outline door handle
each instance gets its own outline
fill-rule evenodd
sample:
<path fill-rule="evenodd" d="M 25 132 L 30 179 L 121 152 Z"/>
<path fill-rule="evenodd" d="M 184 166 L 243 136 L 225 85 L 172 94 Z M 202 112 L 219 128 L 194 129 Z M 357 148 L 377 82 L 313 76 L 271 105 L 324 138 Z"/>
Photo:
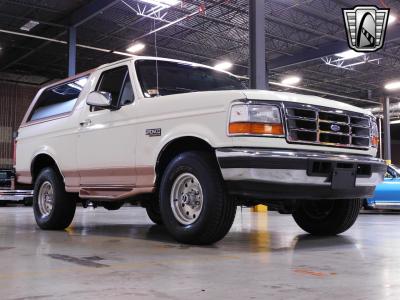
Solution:
<path fill-rule="evenodd" d="M 79 123 L 81 127 L 90 125 L 91 124 L 91 120 L 89 119 L 87 119 Z"/>

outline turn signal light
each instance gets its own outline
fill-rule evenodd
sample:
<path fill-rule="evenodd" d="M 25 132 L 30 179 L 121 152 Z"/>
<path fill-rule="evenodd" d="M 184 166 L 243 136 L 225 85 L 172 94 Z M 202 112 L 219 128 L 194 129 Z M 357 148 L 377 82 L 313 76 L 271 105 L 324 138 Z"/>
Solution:
<path fill-rule="evenodd" d="M 371 135 L 370 140 L 371 146 L 377 148 L 379 144 L 380 140 L 379 139 L 379 129 L 377 124 L 375 120 L 373 120 L 371 126 L 372 124 L 371 131 Z"/>
<path fill-rule="evenodd" d="M 373 147 L 378 147 L 379 143 L 379 137 L 377 136 L 372 136 L 371 139 L 371 143 Z"/>
<path fill-rule="evenodd" d="M 232 134 L 244 134 L 265 135 L 283 135 L 284 133 L 283 127 L 282 124 L 272 124 L 262 123 L 242 122 L 239 122 L 235 123 L 230 123 L 229 126 L 229 133 Z"/>

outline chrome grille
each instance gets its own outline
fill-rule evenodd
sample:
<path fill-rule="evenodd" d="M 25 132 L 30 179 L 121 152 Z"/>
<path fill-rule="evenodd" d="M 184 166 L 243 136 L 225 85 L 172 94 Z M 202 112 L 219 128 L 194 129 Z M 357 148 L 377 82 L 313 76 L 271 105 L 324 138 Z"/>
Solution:
<path fill-rule="evenodd" d="M 299 143 L 329 145 L 331 146 L 367 149 L 370 147 L 370 117 L 356 113 L 344 111 L 330 111 L 325 108 L 317 107 L 306 105 L 300 106 L 285 106 L 285 113 L 288 142 Z"/>

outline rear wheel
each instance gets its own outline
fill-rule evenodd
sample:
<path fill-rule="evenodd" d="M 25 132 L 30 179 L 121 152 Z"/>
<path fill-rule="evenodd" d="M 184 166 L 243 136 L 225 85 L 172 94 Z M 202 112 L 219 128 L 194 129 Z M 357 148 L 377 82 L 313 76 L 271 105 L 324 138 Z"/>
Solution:
<path fill-rule="evenodd" d="M 195 151 L 191 151 L 182 153 L 175 157 L 168 165 L 163 175 L 160 186 L 160 209 L 164 223 L 168 230 L 177 241 L 185 243 L 196 244 L 210 244 L 216 242 L 224 237 L 228 232 L 231 227 L 235 217 L 236 209 L 236 205 L 234 201 L 228 198 L 224 188 L 224 183 L 219 171 L 217 164 L 211 155 L 205 152 Z"/>
<path fill-rule="evenodd" d="M 293 213 L 294 221 L 305 231 L 314 235 L 334 235 L 342 233 L 351 227 L 355 222 L 358 216 L 361 206 L 362 201 L 359 199 L 339 199 L 337 200 L 307 200 L 299 201 Z"/>
<path fill-rule="evenodd" d="M 61 230 L 67 228 L 71 223 L 75 214 L 76 204 L 75 200 L 67 192 L 66 194 L 62 178 L 53 168 L 48 167 L 42 170 L 39 174 L 35 182 L 34 190 L 33 207 L 35 218 L 38 225 L 41 229 L 50 230 Z"/>

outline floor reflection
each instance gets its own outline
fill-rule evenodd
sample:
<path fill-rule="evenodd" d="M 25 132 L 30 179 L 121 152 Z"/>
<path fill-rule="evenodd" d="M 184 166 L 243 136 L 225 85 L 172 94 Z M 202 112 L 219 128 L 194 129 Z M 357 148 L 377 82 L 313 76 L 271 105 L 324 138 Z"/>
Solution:
<path fill-rule="evenodd" d="M 342 235 L 331 237 L 316 237 L 306 234 L 295 234 L 289 231 L 276 231 L 269 228 L 269 220 L 268 213 L 252 213 L 249 218 L 240 220 L 240 215 L 238 221 L 239 225 L 234 226 L 228 235 L 220 242 L 211 246 L 201 248 L 216 248 L 228 252 L 237 252 L 266 253 L 284 251 L 297 251 L 315 249 L 321 250 L 336 247 L 350 246 L 355 247 L 356 241 L 352 238 Z M 103 236 L 115 238 L 126 238 L 134 240 L 143 240 L 154 241 L 174 245 L 178 244 L 168 233 L 164 226 L 143 224 L 90 224 L 90 222 L 84 222 L 85 224 L 78 223 L 67 229 L 66 233 L 71 236 Z M 268 260 L 267 256 L 264 260 Z"/>
<path fill-rule="evenodd" d="M 179 244 L 173 240 L 164 227 L 151 224 L 143 209 L 127 207 L 115 212 L 109 212 L 99 208 L 94 211 L 78 209 L 73 225 L 65 231 L 42 231 L 37 228 L 30 208 L 0 208 L 0 287 L 1 299 L 26 299 L 48 294 L 55 299 L 69 299 L 74 296 L 87 299 L 118 298 L 158 299 L 163 298 L 174 299 L 178 290 L 180 298 L 197 298 L 202 294 L 204 299 L 287 299 L 333 298 L 382 299 L 400 299 L 395 295 L 400 289 L 398 271 L 400 263 L 398 227 L 400 220 L 397 215 L 361 215 L 353 228 L 341 235 L 330 237 L 316 237 L 305 234 L 295 223 L 290 215 L 280 215 L 274 212 L 264 213 L 252 213 L 247 210 L 239 210 L 232 229 L 224 239 L 212 246 L 202 247 Z M 74 292 L 91 293 L 90 297 Z M 149 298 L 136 293 L 146 292 Z M 41 291 L 34 295 L 32 291 Z"/>

